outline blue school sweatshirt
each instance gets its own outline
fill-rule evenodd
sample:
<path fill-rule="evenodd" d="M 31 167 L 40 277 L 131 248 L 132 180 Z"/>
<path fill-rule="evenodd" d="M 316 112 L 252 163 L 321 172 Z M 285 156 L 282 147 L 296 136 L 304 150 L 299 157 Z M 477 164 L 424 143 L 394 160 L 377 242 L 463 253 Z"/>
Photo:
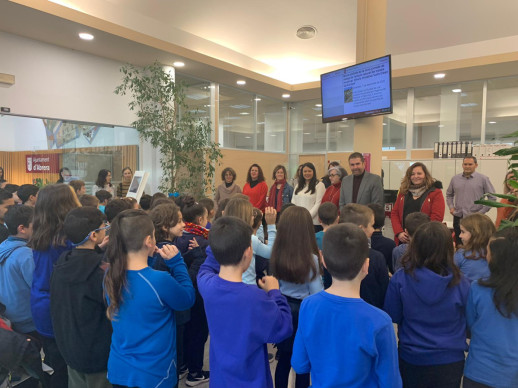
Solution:
<path fill-rule="evenodd" d="M 490 273 L 487 260 L 485 258 L 477 256 L 476 255 L 474 259 L 470 259 L 466 257 L 471 255 L 473 251 L 466 251 L 463 249 L 459 249 L 454 256 L 454 261 L 464 275 L 472 282 L 480 279 L 489 277 Z"/>
<path fill-rule="evenodd" d="M 470 284 L 466 278 L 462 276 L 459 284 L 449 287 L 453 274 L 442 276 L 424 267 L 415 270 L 413 275 L 401 269 L 396 272 L 390 281 L 385 300 L 384 309 L 398 326 L 399 350 L 400 357 L 405 361 L 414 365 L 435 365 L 452 363 L 464 360 L 464 353 L 467 349 L 466 338 L 466 319 L 465 310 Z"/>
<path fill-rule="evenodd" d="M 397 345 L 393 326 L 390 317 L 384 312 L 360 299 L 342 297 L 330 294 L 324 291 L 306 298 L 302 303 L 299 316 L 299 324 L 295 340 L 291 364 L 297 373 L 311 373 L 312 387 L 316 388 L 347 387 L 367 388 L 372 387 L 402 387 L 398 364 Z"/>
<path fill-rule="evenodd" d="M 293 330 L 291 312 L 285 297 L 281 295 L 280 290 L 272 290 L 267 293 L 255 285 L 250 285 L 240 282 L 232 282 L 221 279 L 218 275 L 220 266 L 215 259 L 209 245 L 206 251 L 207 255 L 205 262 L 201 265 L 198 276 L 198 287 L 204 301 L 210 334 L 210 365 L 211 369 L 210 382 L 211 387 L 222 387 L 273 388 L 273 384 L 268 360 L 267 343 L 278 343 L 291 336 Z"/>
<path fill-rule="evenodd" d="M 516 341 L 518 337 L 518 318 L 515 314 L 508 318 L 501 315 L 496 308 L 493 301 L 494 289 L 472 283 L 467 305 L 466 312 L 468 327 L 471 331 L 471 338 L 468 355 L 465 366 L 464 374 L 472 380 L 496 388 L 511 388 L 518 387 L 518 347 Z"/>
<path fill-rule="evenodd" d="M 186 310 L 193 305 L 195 298 L 194 290 L 181 254 L 179 253 L 171 259 L 164 261 L 171 273 L 154 270 L 149 267 L 136 271 L 130 270 L 126 271 L 127 285 L 122 294 L 123 300 L 115 317 L 112 321 L 113 332 L 108 365 L 108 380 L 113 384 L 135 387 L 173 387 L 176 383 L 176 335 L 174 310 Z"/>

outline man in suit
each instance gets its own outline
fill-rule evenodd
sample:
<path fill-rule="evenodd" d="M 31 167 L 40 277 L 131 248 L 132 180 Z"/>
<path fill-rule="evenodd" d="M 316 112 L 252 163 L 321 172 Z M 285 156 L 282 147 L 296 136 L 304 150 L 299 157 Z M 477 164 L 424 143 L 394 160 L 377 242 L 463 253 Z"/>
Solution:
<path fill-rule="evenodd" d="M 354 152 L 349 157 L 349 164 L 352 174 L 344 178 L 342 181 L 339 204 L 341 209 L 341 207 L 350 203 L 356 203 L 366 205 L 373 203 L 377 203 L 384 207 L 383 185 L 380 176 L 365 171 L 365 164 L 363 155 L 358 152 Z"/>

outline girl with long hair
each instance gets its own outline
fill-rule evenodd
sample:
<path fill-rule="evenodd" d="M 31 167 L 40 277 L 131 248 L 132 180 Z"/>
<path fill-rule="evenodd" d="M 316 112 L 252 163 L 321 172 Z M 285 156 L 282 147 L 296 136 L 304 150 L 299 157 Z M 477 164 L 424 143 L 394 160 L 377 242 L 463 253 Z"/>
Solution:
<path fill-rule="evenodd" d="M 275 208 L 278 213 L 279 213 L 283 205 L 287 203 L 290 203 L 293 195 L 293 188 L 286 180 L 287 175 L 286 168 L 282 165 L 277 165 L 273 171 L 272 178 L 274 182 L 270 188 L 267 202 L 267 206 Z"/>
<path fill-rule="evenodd" d="M 495 222 L 495 227 L 498 229 L 502 220 L 507 220 L 515 213 L 517 209 L 513 207 L 501 207 L 497 209 L 497 216 Z M 515 173 L 512 170 L 507 172 L 503 184 L 503 193 L 510 195 L 517 195 L 518 190 L 510 185 L 509 181 L 516 181 Z M 501 199 L 500 202 L 504 204 L 517 206 L 516 201 L 512 201 L 507 199 Z"/>
<path fill-rule="evenodd" d="M 54 372 L 51 376 L 51 386 L 66 387 L 68 383 L 67 367 L 60 353 L 54 338 L 50 312 L 50 280 L 54 265 L 62 253 L 73 248 L 72 244 L 66 239 L 63 227 L 65 218 L 69 211 L 81 206 L 72 188 L 64 184 L 47 185 L 38 192 L 38 199 L 34 208 L 33 233 L 28 245 L 33 250 L 34 270 L 31 291 L 31 309 L 37 332 L 40 334 L 45 354 L 45 362 L 53 368 Z"/>
<path fill-rule="evenodd" d="M 154 225 L 151 219 L 144 211 L 131 209 L 119 213 L 112 222 L 109 241 L 106 256 L 110 265 L 106 273 L 104 284 L 108 304 L 107 315 L 112 322 L 113 332 L 108 367 L 108 379 L 114 386 L 139 387 L 173 386 L 177 383 L 176 364 L 176 336 L 174 310 L 187 310 L 194 302 L 194 289 L 181 255 L 174 245 L 163 245 L 161 249 L 156 246 Z M 148 257 L 155 253 L 159 253 L 170 272 L 157 271 L 148 266 Z"/>
<path fill-rule="evenodd" d="M 490 277 L 472 283 L 466 310 L 468 328 L 471 332 L 471 339 L 464 374 L 463 388 L 518 387 L 518 349 L 514 339 L 518 338 L 518 263 L 517 256 L 518 246 L 518 232 L 516 228 L 508 228 L 496 233 L 493 239 L 489 242 L 487 256 L 489 263 Z"/>
<path fill-rule="evenodd" d="M 279 220 L 277 236 L 272 251 L 270 266 L 272 273 L 279 281 L 280 291 L 287 299 L 292 313 L 293 335 L 277 345 L 279 358 L 275 373 L 275 387 L 280 388 L 286 388 L 288 384 L 288 379 L 291 366 L 290 362 L 293 349 L 293 343 L 298 324 L 298 318 L 301 301 L 306 297 L 324 290 L 320 275 L 319 256 L 311 215 L 307 209 L 297 206 L 292 206 L 285 210 Z M 296 388 L 309 387 L 309 373 L 296 376 Z"/>
<path fill-rule="evenodd" d="M 391 221 L 396 243 L 408 243 L 410 238 L 405 231 L 404 221 L 407 215 L 416 212 L 422 212 L 429 216 L 431 221 L 443 222 L 445 207 L 445 201 L 441 190 L 435 187 L 435 182 L 424 163 L 418 162 L 411 165 L 407 170 L 402 180 L 398 195 L 391 213 Z"/>
<path fill-rule="evenodd" d="M 71 176 L 71 172 L 69 168 L 65 167 L 64 167 L 59 170 L 59 178 L 57 182 L 55 183 L 68 183 L 70 180 Z"/>
<path fill-rule="evenodd" d="M 322 229 L 318 219 L 318 210 L 325 192 L 325 185 L 317 179 L 316 169 L 312 163 L 308 162 L 302 165 L 299 175 L 297 184 L 294 190 L 294 194 L 291 202 L 298 206 L 303 207 L 309 211 L 312 218 L 315 232 L 321 231 Z"/>
<path fill-rule="evenodd" d="M 221 202 L 226 199 L 237 193 L 241 193 L 241 188 L 235 183 L 237 175 L 234 169 L 230 167 L 223 168 L 221 175 L 222 183 L 217 187 L 214 199 L 217 207 L 219 207 Z"/>
<path fill-rule="evenodd" d="M 266 198 L 268 191 L 268 187 L 265 181 L 264 175 L 261 167 L 257 164 L 252 164 L 249 169 L 247 175 L 247 182 L 243 188 L 243 194 L 247 195 L 252 206 L 258 208 L 264 212 L 266 205 Z"/>
<path fill-rule="evenodd" d="M 93 185 L 92 193 L 94 196 L 96 192 L 100 190 L 105 190 L 107 191 L 114 196 L 114 188 L 111 182 L 112 176 L 111 171 L 106 169 L 101 169 L 98 174 L 98 177 L 95 183 L 95 185 Z"/>
<path fill-rule="evenodd" d="M 410 241 L 409 247 L 402 259 L 403 269 L 396 272 L 390 280 L 385 300 L 384 309 L 398 326 L 400 372 L 404 387 L 432 386 L 437 387 L 460 387 L 464 362 L 464 353 L 467 349 L 466 340 L 466 323 L 465 308 L 468 296 L 470 283 L 461 273 L 453 261 L 454 250 L 452 234 L 444 224 L 435 221 L 419 226 Z"/>
<path fill-rule="evenodd" d="M 472 282 L 481 278 L 485 278 L 489 276 L 489 272 L 488 263 L 486 259 L 486 249 L 490 239 L 496 231 L 496 229 L 492 221 L 488 216 L 479 213 L 475 213 L 461 219 L 460 224 L 460 238 L 462 241 L 462 248 L 455 253 L 454 259 L 455 263 L 466 277 Z"/>
<path fill-rule="evenodd" d="M 125 197 L 127 193 L 133 177 L 133 172 L 131 168 L 130 167 L 126 167 L 122 169 L 121 178 L 122 180 L 117 187 L 117 194 L 116 192 L 117 197 Z"/>
<path fill-rule="evenodd" d="M 0 167 L 0 183 L 6 182 L 5 175 L 4 176 L 4 171 L 3 167 Z"/>

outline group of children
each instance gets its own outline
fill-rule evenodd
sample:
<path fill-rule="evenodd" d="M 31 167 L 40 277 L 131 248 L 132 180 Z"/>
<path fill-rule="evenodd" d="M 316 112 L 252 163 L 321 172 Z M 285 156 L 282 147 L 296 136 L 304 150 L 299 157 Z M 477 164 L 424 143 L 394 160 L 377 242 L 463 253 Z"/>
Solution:
<path fill-rule="evenodd" d="M 105 204 L 104 213 L 94 206 L 81 206 L 74 192 L 64 183 L 41 189 L 34 210 L 27 206 L 10 206 L 3 217 L 11 236 L 0 247 L 0 295 L 13 329 L 27 335 L 43 347 L 46 362 L 54 369 L 49 386 L 98 387 L 173 387 L 188 370 L 186 385 L 193 386 L 209 381 L 212 387 L 273 387 L 267 344 L 276 344 L 278 360 L 274 376 L 276 388 L 286 388 L 291 367 L 296 372 L 295 387 L 351 387 L 459 387 L 464 374 L 464 387 L 518 387 L 518 351 L 512 340 L 518 337 L 518 230 L 512 229 L 497 233 L 487 217 L 476 213 L 461 220 L 463 248 L 455 252 L 450 231 L 444 225 L 412 212 L 404 222 L 411 242 L 394 248 L 380 233 L 384 216 L 376 205 L 349 204 L 339 209 L 332 203 L 323 203 L 317 212 L 324 231 L 315 234 L 309 210 L 293 205 L 283 208 L 279 217 L 273 208 L 264 209 L 266 228 L 261 227 L 262 213 L 255 210 L 245 196 L 237 194 L 217 210 L 220 216 L 211 224 L 215 210 L 212 201 L 183 196 L 174 201 L 159 195 L 151 199 L 148 211 L 133 209 L 126 201 L 115 199 Z M 210 372 L 203 370 L 204 348 L 210 332 Z M 398 344 L 392 323 L 398 324 Z M 471 338 L 466 362 L 467 335 Z"/>

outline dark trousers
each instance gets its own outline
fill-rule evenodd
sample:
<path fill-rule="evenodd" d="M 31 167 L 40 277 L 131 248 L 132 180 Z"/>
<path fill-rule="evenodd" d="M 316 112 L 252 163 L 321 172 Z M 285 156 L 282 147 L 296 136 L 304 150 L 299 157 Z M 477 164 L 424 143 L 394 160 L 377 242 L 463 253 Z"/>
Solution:
<path fill-rule="evenodd" d="M 208 326 L 202 296 L 196 290 L 196 299 L 191 311 L 191 320 L 186 324 L 184 338 L 184 351 L 185 361 L 190 374 L 194 373 L 201 372 L 203 367 L 204 353 L 205 346 L 208 336 Z"/>
<path fill-rule="evenodd" d="M 460 219 L 461 221 L 462 217 L 453 216 L 453 226 L 455 234 L 455 241 L 456 245 L 461 245 L 462 243 L 461 239 L 460 238 Z"/>
<path fill-rule="evenodd" d="M 492 387 L 472 380 L 465 376 L 464 375 L 463 382 L 463 388 L 492 388 Z"/>
<path fill-rule="evenodd" d="M 439 365 L 416 365 L 410 364 L 399 358 L 399 366 L 404 388 L 460 388 L 464 367 L 464 360 L 454 363 Z"/>
<path fill-rule="evenodd" d="M 291 337 L 277 344 L 278 352 L 278 361 L 275 372 L 275 388 L 287 388 L 288 386 L 289 375 L 291 368 L 291 360 L 295 335 L 298 327 L 298 320 L 301 301 L 293 298 L 287 297 L 288 303 L 290 307 L 292 315 L 293 333 Z M 296 374 L 295 388 L 308 388 L 310 384 L 310 373 L 305 374 Z"/>
<path fill-rule="evenodd" d="M 52 388 L 68 388 L 68 374 L 67 367 L 66 363 L 61 354 L 57 346 L 55 339 L 41 336 L 42 345 L 45 356 L 44 362 L 48 365 L 54 370 L 53 374 L 49 376 L 49 386 Z"/>

